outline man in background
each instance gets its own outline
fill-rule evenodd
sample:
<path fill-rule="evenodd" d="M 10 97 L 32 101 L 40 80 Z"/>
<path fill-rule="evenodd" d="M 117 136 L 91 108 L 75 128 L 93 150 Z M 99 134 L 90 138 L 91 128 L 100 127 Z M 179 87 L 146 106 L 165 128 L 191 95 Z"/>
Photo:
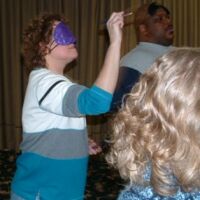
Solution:
<path fill-rule="evenodd" d="M 140 75 L 146 71 L 156 59 L 171 49 L 171 44 L 172 46 L 174 36 L 174 32 L 169 10 L 162 5 L 155 3 L 145 4 L 140 7 L 136 10 L 135 15 L 134 23 L 137 40 L 138 43 L 136 47 L 129 52 L 121 59 L 120 66 L 120 70 L 119 74 L 118 83 L 114 95 L 112 106 L 112 111 L 116 110 L 120 107 L 123 100 L 123 94 L 129 93 L 134 84 L 138 81 Z"/>

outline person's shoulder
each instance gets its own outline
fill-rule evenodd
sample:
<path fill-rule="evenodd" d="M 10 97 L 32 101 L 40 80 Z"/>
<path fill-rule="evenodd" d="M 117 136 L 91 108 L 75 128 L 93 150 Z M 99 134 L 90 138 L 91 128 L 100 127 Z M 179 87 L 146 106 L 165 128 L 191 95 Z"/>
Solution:
<path fill-rule="evenodd" d="M 127 189 L 122 190 L 119 195 L 117 199 L 118 200 L 132 200 L 136 197 L 134 197 L 132 192 L 131 192 L 130 188 L 125 188 Z"/>
<path fill-rule="evenodd" d="M 28 85 L 31 89 L 35 88 L 35 90 L 42 92 L 40 93 L 44 93 L 50 88 L 55 86 L 53 85 L 59 85 L 59 89 L 61 87 L 67 88 L 74 84 L 74 83 L 63 75 L 54 73 L 46 68 L 39 68 L 32 71 L 29 77 Z"/>
<path fill-rule="evenodd" d="M 136 69 L 142 73 L 149 67 L 152 65 L 156 58 L 157 58 L 169 50 L 169 49 L 170 48 L 159 45 L 151 43 L 143 42 L 141 42 L 133 49 L 123 56 L 120 62 L 120 66 L 125 66 Z"/>
<path fill-rule="evenodd" d="M 134 51 L 131 51 L 123 57 L 122 58 L 120 61 L 120 65 L 121 67 L 124 66 L 134 69 L 142 73 L 153 63 L 155 59 L 153 55 L 150 53 L 146 51 L 136 50 L 132 50 Z"/>
<path fill-rule="evenodd" d="M 37 67 L 39 68 L 35 68 L 35 69 L 31 71 L 29 78 L 31 79 L 38 80 L 45 78 L 45 77 L 48 78 L 54 74 L 52 73 L 51 72 L 51 71 L 46 68 L 42 67 Z"/>
<path fill-rule="evenodd" d="M 65 76 L 60 74 L 57 74 L 46 68 L 37 68 L 33 70 L 30 74 L 29 79 L 31 79 L 35 81 L 52 82 L 54 82 L 60 80 L 65 80 L 63 81 L 71 82 L 71 80 Z"/>
<path fill-rule="evenodd" d="M 132 185 L 134 186 L 129 186 L 122 190 L 117 200 L 155 200 L 191 200 L 199 200 L 200 198 L 200 191 L 194 192 L 185 192 L 183 191 L 179 188 L 176 194 L 175 194 L 171 196 L 162 196 L 156 193 L 155 192 L 152 186 L 142 186 Z"/>
<path fill-rule="evenodd" d="M 149 194 L 145 195 L 143 195 L 143 192 L 145 191 L 142 191 L 143 187 L 139 188 L 141 187 L 133 186 L 128 186 L 123 190 L 121 191 L 119 195 L 117 200 L 150 200 L 152 196 L 152 195 L 151 191 Z M 141 194 L 142 192 L 142 196 Z M 159 198 L 158 200 L 160 200 Z"/>

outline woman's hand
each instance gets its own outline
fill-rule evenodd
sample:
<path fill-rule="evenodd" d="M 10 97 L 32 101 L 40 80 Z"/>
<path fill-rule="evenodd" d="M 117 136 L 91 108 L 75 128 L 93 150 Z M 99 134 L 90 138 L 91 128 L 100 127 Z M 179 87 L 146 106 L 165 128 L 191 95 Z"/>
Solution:
<path fill-rule="evenodd" d="M 88 139 L 89 149 L 89 155 L 95 155 L 102 152 L 102 150 L 100 146 L 93 140 L 90 138 Z"/>
<path fill-rule="evenodd" d="M 120 43 L 122 39 L 122 30 L 124 23 L 124 12 L 115 12 L 113 13 L 112 13 L 109 19 L 106 24 L 107 26 L 108 31 L 110 39 L 110 43 L 112 44 L 113 43 Z"/>
<path fill-rule="evenodd" d="M 109 19 L 106 24 L 107 24 L 107 27 L 110 39 L 110 44 L 108 48 L 102 68 L 94 84 L 97 86 L 110 93 L 113 94 L 113 93 L 115 89 L 118 77 L 119 69 L 120 54 L 121 48 L 122 34 L 122 30 L 124 23 L 124 12 L 116 12 L 112 13 Z"/>

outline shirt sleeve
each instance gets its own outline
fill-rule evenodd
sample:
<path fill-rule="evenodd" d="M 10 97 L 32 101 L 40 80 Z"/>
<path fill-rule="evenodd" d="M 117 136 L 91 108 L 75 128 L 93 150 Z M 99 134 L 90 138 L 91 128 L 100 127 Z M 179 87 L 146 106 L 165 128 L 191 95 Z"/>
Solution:
<path fill-rule="evenodd" d="M 77 84 L 75 84 L 68 80 L 61 81 L 56 77 L 48 81 L 46 78 L 38 83 L 37 92 L 38 103 L 41 108 L 47 111 L 55 114 L 62 115 L 69 117 L 80 117 L 84 115 L 95 115 L 103 113 L 109 111 L 112 99 L 112 94 L 96 86 L 90 88 Z"/>
<path fill-rule="evenodd" d="M 123 99 L 124 95 L 130 92 L 132 88 L 136 83 L 138 81 L 141 74 L 140 72 L 134 69 L 127 67 L 124 66 L 120 67 L 119 75 L 117 85 L 114 93 L 111 107 L 111 111 L 115 111 L 120 108 L 123 101 Z"/>
<path fill-rule="evenodd" d="M 79 96 L 78 99 L 78 106 L 80 113 L 87 115 L 96 115 L 108 112 L 109 111 L 112 99 L 112 94 L 94 85 L 90 88 L 88 88 L 82 91 Z"/>
<path fill-rule="evenodd" d="M 70 88 L 76 85 L 69 80 L 58 76 L 47 76 L 41 80 L 36 84 L 37 86 L 35 90 L 38 103 L 39 107 L 43 110 L 44 110 L 53 114 L 61 115 L 63 116 L 64 115 L 63 110 L 63 105 L 66 105 L 62 102 L 65 100 L 66 93 L 67 94 L 69 90 L 70 92 Z M 76 110 L 73 108 L 71 108 L 71 110 Z M 68 101 L 67 104 L 68 102 L 70 106 L 70 104 Z"/>

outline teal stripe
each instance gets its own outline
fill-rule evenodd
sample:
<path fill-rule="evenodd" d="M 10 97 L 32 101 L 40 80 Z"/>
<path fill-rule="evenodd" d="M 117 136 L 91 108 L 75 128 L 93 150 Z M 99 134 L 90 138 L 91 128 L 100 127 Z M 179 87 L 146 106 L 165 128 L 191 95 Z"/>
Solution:
<path fill-rule="evenodd" d="M 74 199 L 83 199 L 86 180 L 87 171 L 88 157 L 77 159 L 57 160 L 45 158 L 41 156 L 34 154 L 29 153 L 25 153 L 20 156 L 17 161 L 17 169 L 12 185 L 12 191 L 21 197 L 25 199 L 32 200 L 39 192 L 41 199 L 56 200 L 59 196 L 59 200 Z"/>
<path fill-rule="evenodd" d="M 80 93 L 78 100 L 78 105 L 80 112 L 80 113 L 90 115 L 97 115 L 109 111 L 112 99 L 112 94 L 104 90 L 99 87 L 95 86 L 92 87 L 92 88 L 84 90 L 82 91 L 84 92 Z"/>

